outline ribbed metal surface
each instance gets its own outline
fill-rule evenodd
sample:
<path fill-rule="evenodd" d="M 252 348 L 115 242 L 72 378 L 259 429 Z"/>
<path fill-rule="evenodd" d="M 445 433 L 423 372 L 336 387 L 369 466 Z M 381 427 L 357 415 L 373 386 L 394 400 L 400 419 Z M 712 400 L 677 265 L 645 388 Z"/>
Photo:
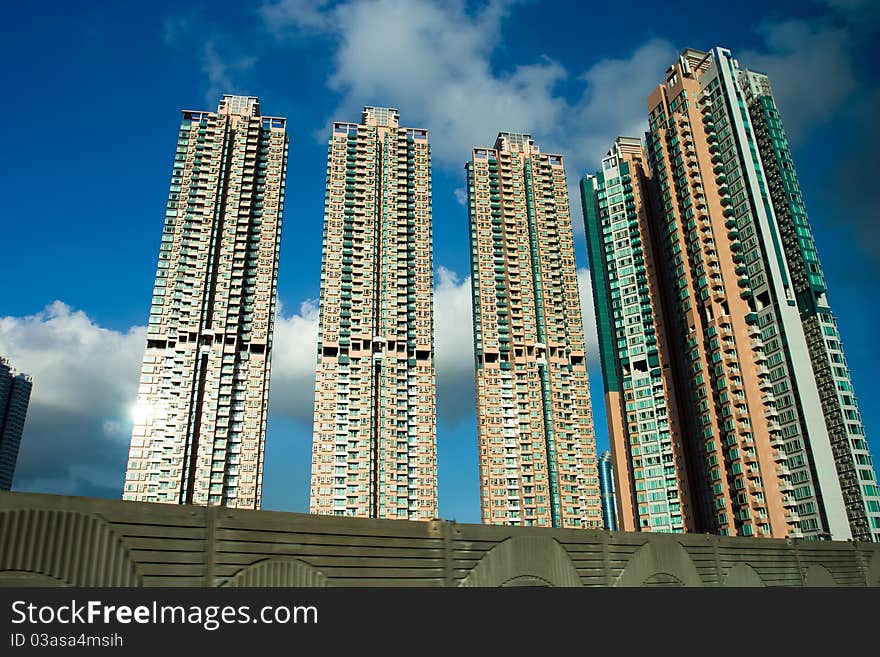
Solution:
<path fill-rule="evenodd" d="M 701 579 L 692 559 L 682 544 L 670 535 L 655 534 L 652 538 L 644 537 L 643 543 L 633 555 L 615 582 L 617 586 L 635 587 L 665 585 L 698 586 L 706 585 Z"/>
<path fill-rule="evenodd" d="M 646 587 L 681 587 L 685 586 L 683 582 L 673 575 L 666 573 L 655 573 L 642 582 L 641 586 Z"/>
<path fill-rule="evenodd" d="M 325 587 L 329 584 L 326 576 L 318 570 L 301 561 L 293 559 L 269 559 L 247 567 L 240 571 L 221 586 L 236 587 Z"/>
<path fill-rule="evenodd" d="M 764 539 L 731 539 L 730 542 L 719 542 L 718 553 L 722 571 L 727 572 L 739 563 L 748 564 L 758 575 L 765 586 L 802 586 L 802 579 L 797 555 L 792 545 L 785 541 Z M 844 548 L 848 544 L 841 544 Z"/>
<path fill-rule="evenodd" d="M 478 586 L 525 585 L 586 586 L 726 585 L 803 586 L 804 579 L 837 586 L 880 586 L 880 544 L 735 538 L 690 534 L 678 535 L 455 524 L 443 521 L 421 522 L 343 518 L 292 513 L 236 510 L 17 493 L 0 493 L 0 585 L 149 586 Z"/>
<path fill-rule="evenodd" d="M 29 574 L 53 578 L 61 583 L 77 586 L 139 586 L 141 582 L 127 551 L 109 525 L 100 518 L 76 512 L 44 509 L 20 509 L 0 512 L 0 570 L 20 575 Z"/>
<path fill-rule="evenodd" d="M 294 558 L 320 571 L 333 585 L 350 586 L 443 586 L 445 564 L 441 523 L 432 522 L 382 521 L 287 513 L 235 511 L 216 509 L 215 514 L 215 577 L 230 577 L 244 566 L 269 558 Z"/>
<path fill-rule="evenodd" d="M 459 586 L 488 587 L 542 582 L 550 586 L 574 587 L 583 585 L 577 571 L 569 556 L 556 540 L 549 536 L 517 536 L 508 539 L 494 546 L 477 564 L 461 582 Z"/>
<path fill-rule="evenodd" d="M 868 558 L 865 550 L 862 554 L 867 581 L 869 586 L 880 586 L 880 545 L 877 550 L 875 549 L 872 557 Z"/>
<path fill-rule="evenodd" d="M 863 586 L 865 582 L 865 573 L 862 567 L 854 545 L 850 543 L 850 550 L 843 550 L 835 544 L 824 542 L 811 542 L 798 545 L 798 560 L 802 569 L 814 566 L 820 566 L 828 571 L 838 586 Z"/>
<path fill-rule="evenodd" d="M 745 563 L 736 563 L 727 573 L 724 579 L 723 585 L 729 587 L 764 587 L 765 584 L 758 573 L 749 565 Z"/>

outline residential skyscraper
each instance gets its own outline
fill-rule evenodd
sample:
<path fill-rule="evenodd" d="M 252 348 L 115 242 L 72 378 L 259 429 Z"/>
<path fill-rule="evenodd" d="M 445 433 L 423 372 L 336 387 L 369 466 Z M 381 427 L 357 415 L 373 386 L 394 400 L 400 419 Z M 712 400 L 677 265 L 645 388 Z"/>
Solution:
<path fill-rule="evenodd" d="M 654 234 L 662 252 L 664 300 L 679 402 L 684 410 L 692 494 L 697 500 L 700 530 L 729 535 L 847 539 L 852 537 L 796 297 L 797 293 L 783 247 L 782 233 L 769 196 L 770 183 L 756 144 L 756 134 L 738 78 L 738 68 L 729 51 L 718 48 L 709 53 L 686 49 L 649 98 L 650 124 L 647 150 L 659 202 Z"/>
<path fill-rule="evenodd" d="M 261 116 L 257 97 L 224 95 L 217 112 L 183 111 L 181 120 L 155 280 L 123 496 L 127 500 L 253 508 L 260 507 L 264 447 L 288 142 L 285 118 Z"/>
<path fill-rule="evenodd" d="M 602 527 L 599 484 L 585 357 L 584 332 L 580 306 L 566 178 L 561 155 L 542 153 L 533 139 L 527 134 L 500 133 L 493 148 L 475 148 L 466 167 L 468 185 L 482 523 L 560 527 Z"/>
<path fill-rule="evenodd" d="M 754 131 L 754 138 L 767 180 L 767 189 L 781 236 L 781 243 L 790 271 L 794 293 L 802 321 L 813 371 L 818 386 L 822 411 L 830 439 L 851 530 L 855 540 L 880 542 L 880 495 L 876 476 L 835 317 L 827 300 L 827 288 L 810 226 L 786 134 L 767 75 L 739 68 L 734 61 L 734 70 L 738 70 L 737 79 Z"/>
<path fill-rule="evenodd" d="M 430 148 L 426 129 L 400 127 L 398 109 L 365 107 L 360 124 L 338 122 L 333 125 L 328 150 L 320 302 L 320 331 L 315 396 L 310 506 L 312 514 L 429 520 L 437 517 L 436 437 L 433 302 L 431 174 Z"/>
<path fill-rule="evenodd" d="M 603 160 L 601 171 L 580 180 L 601 360 L 604 374 L 606 409 L 619 506 L 618 521 L 623 531 L 694 532 L 695 526 L 677 395 L 664 319 L 661 282 L 657 271 L 664 266 L 652 243 L 653 197 L 646 157 L 640 139 L 619 137 Z"/>
<path fill-rule="evenodd" d="M 602 504 L 602 512 L 603 524 L 606 529 L 610 531 L 617 531 L 618 528 L 617 521 L 615 494 L 616 495 L 612 460 L 610 451 L 604 451 L 599 460 L 599 472 L 600 488 Z"/>
<path fill-rule="evenodd" d="M 13 480 L 33 383 L 32 378 L 25 374 L 17 372 L 7 358 L 0 356 L 0 490 L 11 490 Z"/>

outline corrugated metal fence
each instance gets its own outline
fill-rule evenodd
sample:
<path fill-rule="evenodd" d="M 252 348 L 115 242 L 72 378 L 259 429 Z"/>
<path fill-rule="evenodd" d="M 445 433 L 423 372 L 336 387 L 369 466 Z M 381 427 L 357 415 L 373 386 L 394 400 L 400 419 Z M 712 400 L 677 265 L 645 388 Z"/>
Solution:
<path fill-rule="evenodd" d="M 880 586 L 880 544 L 759 539 L 471 525 L 445 521 L 419 522 L 341 518 L 303 514 L 182 506 L 21 493 L 0 493 L 0 585 L 147 586 L 607 586 Z"/>

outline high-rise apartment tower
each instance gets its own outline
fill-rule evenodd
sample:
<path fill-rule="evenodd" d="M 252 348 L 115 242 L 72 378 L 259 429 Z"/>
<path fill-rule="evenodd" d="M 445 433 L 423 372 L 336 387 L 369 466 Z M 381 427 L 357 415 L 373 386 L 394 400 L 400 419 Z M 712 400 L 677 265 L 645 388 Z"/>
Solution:
<path fill-rule="evenodd" d="M 784 246 L 783 230 L 770 196 L 771 180 L 757 141 L 757 129 L 749 113 L 738 66 L 728 50 L 717 48 L 712 53 L 685 49 L 649 98 L 648 158 L 657 196 L 657 215 L 652 224 L 663 268 L 661 279 L 667 308 L 665 317 L 686 438 L 692 496 L 700 530 L 729 535 L 847 539 L 852 537 L 797 299 L 798 292 Z"/>
<path fill-rule="evenodd" d="M 781 236 L 781 245 L 788 263 L 794 292 L 801 318 L 813 371 L 818 386 L 822 410 L 830 439 L 851 530 L 855 540 L 880 541 L 880 492 L 842 344 L 836 320 L 827 298 L 827 288 L 809 222 L 787 138 L 768 78 L 762 73 L 736 68 L 739 88 L 748 109 L 756 144 L 767 180 L 767 188 Z"/>
<path fill-rule="evenodd" d="M 558 527 L 602 527 L 599 484 L 585 357 L 585 348 L 566 179 L 561 155 L 543 153 L 528 134 L 500 133 L 493 148 L 475 148 L 466 167 L 468 184 L 481 501 L 482 523 Z"/>
<path fill-rule="evenodd" d="M 259 508 L 260 504 L 278 264 L 288 145 L 285 118 L 261 116 L 258 98 L 225 95 L 216 112 L 184 110 L 180 126 L 156 274 L 123 496 L 127 500 Z"/>
<path fill-rule="evenodd" d="M 580 180 L 599 341 L 600 358 L 604 374 L 606 410 L 617 494 L 619 527 L 625 531 L 685 532 L 695 529 L 680 415 L 664 319 L 662 288 L 657 269 L 663 267 L 652 242 L 654 214 L 651 183 L 645 154 L 640 139 L 619 137 L 602 162 L 602 170 Z"/>
<path fill-rule="evenodd" d="M 320 331 L 315 395 L 310 507 L 312 514 L 429 520 L 437 517 L 435 385 L 433 319 L 431 162 L 427 130 L 401 127 L 397 109 L 365 107 L 360 124 L 334 122 L 328 149 L 320 303 Z"/>
<path fill-rule="evenodd" d="M 19 450 L 33 384 L 32 378 L 15 370 L 7 358 L 0 356 L 0 490 L 10 490 L 13 482 Z"/>

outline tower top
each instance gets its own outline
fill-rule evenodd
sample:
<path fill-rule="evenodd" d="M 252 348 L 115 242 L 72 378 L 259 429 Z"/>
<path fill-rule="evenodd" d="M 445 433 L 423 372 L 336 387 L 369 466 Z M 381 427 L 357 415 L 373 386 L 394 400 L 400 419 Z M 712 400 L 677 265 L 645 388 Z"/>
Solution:
<path fill-rule="evenodd" d="M 615 141 L 608 155 L 617 154 L 621 155 L 625 154 L 642 155 L 642 144 L 641 139 L 634 137 L 619 136 Z"/>
<path fill-rule="evenodd" d="M 537 153 L 541 150 L 529 134 L 522 133 L 500 132 L 495 143 L 495 149 L 501 152 L 509 152 L 507 153 L 519 152 L 524 154 Z"/>
<path fill-rule="evenodd" d="M 680 55 L 680 60 L 684 71 L 691 74 L 695 78 L 709 68 L 711 61 L 711 54 L 708 52 L 691 48 L 685 48 Z"/>
<path fill-rule="evenodd" d="M 370 125 L 392 127 L 399 127 L 399 110 L 395 108 L 389 108 L 365 106 L 362 115 L 362 125 Z"/>
<path fill-rule="evenodd" d="M 0 355 L 0 370 L 2 370 L 11 377 L 23 380 L 32 383 L 33 377 L 18 370 L 12 365 L 11 360 L 5 356 Z"/>
<path fill-rule="evenodd" d="M 260 116 L 259 101 L 258 97 L 225 94 L 221 100 L 218 107 L 218 114 L 225 115 Z"/>
<path fill-rule="evenodd" d="M 772 96 L 772 88 L 768 76 L 761 72 L 745 69 L 739 71 L 738 80 L 748 99 L 755 97 L 766 96 Z"/>

